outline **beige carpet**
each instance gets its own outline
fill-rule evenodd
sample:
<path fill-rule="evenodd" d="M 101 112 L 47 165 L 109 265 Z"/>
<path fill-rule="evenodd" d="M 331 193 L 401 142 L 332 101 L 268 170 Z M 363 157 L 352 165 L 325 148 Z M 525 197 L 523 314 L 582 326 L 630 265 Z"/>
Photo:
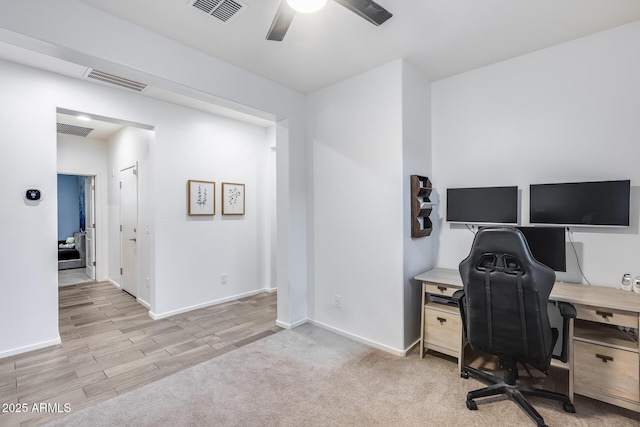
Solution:
<path fill-rule="evenodd" d="M 400 358 L 352 341 L 314 326 L 305 325 L 293 330 L 283 331 L 199 365 L 110 400 L 71 414 L 48 425 L 55 426 L 343 426 L 534 426 L 533 422 L 512 401 L 496 399 L 480 405 L 478 411 L 469 411 L 464 404 L 467 391 L 483 386 L 478 381 L 460 379 L 456 364 L 450 360 L 429 355 L 421 361 L 415 351 L 406 358 Z M 640 417 L 636 413 L 578 396 L 576 400 L 577 414 L 563 413 L 560 403 L 531 400 L 550 426 L 640 426 Z"/>

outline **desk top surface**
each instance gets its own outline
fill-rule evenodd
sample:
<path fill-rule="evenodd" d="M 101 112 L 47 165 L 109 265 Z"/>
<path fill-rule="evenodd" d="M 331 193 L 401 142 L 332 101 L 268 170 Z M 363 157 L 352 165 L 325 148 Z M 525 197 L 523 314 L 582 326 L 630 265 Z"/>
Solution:
<path fill-rule="evenodd" d="M 640 312 L 640 294 L 610 287 L 588 285 L 559 282 L 556 282 L 551 292 L 550 299 L 553 300 L 605 308 L 622 310 L 636 312 Z M 462 288 L 462 282 L 458 270 L 440 268 L 436 268 L 415 276 L 415 280 L 422 282 L 429 282 L 458 287 Z"/>

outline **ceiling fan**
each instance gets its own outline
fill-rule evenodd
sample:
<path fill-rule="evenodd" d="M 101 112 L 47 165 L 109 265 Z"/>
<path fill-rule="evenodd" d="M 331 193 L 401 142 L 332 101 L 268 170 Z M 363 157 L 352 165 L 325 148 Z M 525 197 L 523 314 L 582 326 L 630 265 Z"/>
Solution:
<path fill-rule="evenodd" d="M 373 24 L 377 26 L 387 21 L 393 15 L 384 8 L 373 1 L 369 0 L 334 0 L 334 1 L 355 13 Z M 287 0 L 281 0 L 280 4 L 268 33 L 266 39 L 274 41 L 282 41 L 291 23 L 297 12 L 289 4 Z"/>

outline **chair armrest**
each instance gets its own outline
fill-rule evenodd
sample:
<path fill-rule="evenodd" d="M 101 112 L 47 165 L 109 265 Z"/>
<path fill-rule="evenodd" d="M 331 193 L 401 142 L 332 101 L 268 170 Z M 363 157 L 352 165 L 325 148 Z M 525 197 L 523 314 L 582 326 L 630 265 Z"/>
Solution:
<path fill-rule="evenodd" d="M 577 312 L 575 308 L 572 304 L 565 302 L 557 302 L 557 306 L 563 319 L 563 330 L 562 345 L 562 349 L 560 357 L 553 356 L 565 363 L 568 361 L 569 333 L 569 329 L 570 319 L 575 319 L 577 315 Z"/>
<path fill-rule="evenodd" d="M 565 302 L 557 302 L 557 305 L 563 318 L 576 318 L 577 314 L 577 312 L 575 308 L 572 304 Z"/>
<path fill-rule="evenodd" d="M 454 301 L 459 305 L 461 301 L 464 297 L 464 290 L 456 290 L 452 296 L 453 301 Z"/>
<path fill-rule="evenodd" d="M 467 340 L 466 319 L 466 302 L 464 290 L 457 290 L 452 296 L 452 300 L 457 304 L 460 313 L 463 333 L 463 337 L 465 341 Z"/>

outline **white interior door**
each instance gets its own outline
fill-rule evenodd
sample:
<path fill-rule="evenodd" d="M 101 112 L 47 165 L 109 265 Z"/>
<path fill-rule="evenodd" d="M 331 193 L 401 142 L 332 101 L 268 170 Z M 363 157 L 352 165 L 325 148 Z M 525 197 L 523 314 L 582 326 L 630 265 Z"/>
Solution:
<path fill-rule="evenodd" d="M 85 274 L 94 281 L 96 277 L 95 272 L 96 265 L 95 256 L 96 241 L 95 243 L 95 176 L 90 176 L 85 179 L 84 191 L 85 193 L 85 225 L 86 235 L 85 239 L 86 247 L 86 265 Z"/>
<path fill-rule="evenodd" d="M 121 289 L 135 297 L 138 293 L 138 264 L 137 225 L 138 209 L 137 180 L 137 166 L 132 166 L 121 170 L 120 193 L 121 235 Z"/>

